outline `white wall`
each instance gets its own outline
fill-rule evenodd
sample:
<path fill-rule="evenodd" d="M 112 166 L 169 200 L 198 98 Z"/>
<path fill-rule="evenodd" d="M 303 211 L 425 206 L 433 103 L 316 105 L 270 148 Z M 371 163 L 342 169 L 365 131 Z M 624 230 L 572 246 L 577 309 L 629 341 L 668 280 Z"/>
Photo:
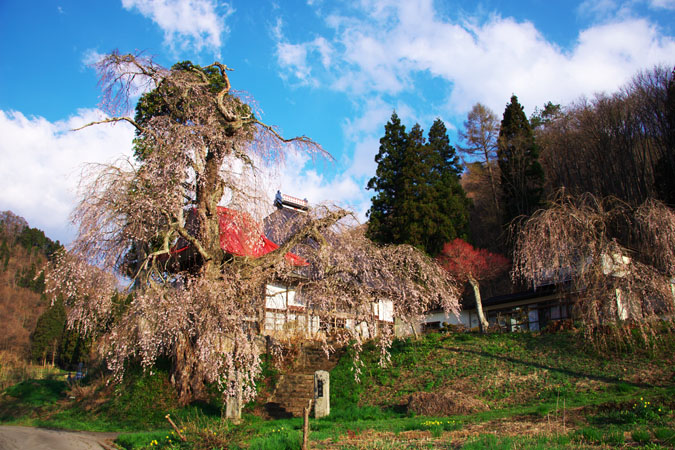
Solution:
<path fill-rule="evenodd" d="M 266 301 L 265 306 L 269 309 L 285 310 L 287 303 L 287 290 L 286 286 L 279 285 L 273 284 L 268 284 L 266 287 Z"/>

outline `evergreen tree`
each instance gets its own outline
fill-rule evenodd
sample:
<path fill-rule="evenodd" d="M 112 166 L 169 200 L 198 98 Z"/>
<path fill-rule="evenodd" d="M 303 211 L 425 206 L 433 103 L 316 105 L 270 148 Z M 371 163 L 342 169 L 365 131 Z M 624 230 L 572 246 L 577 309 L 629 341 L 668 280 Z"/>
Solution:
<path fill-rule="evenodd" d="M 501 174 L 501 202 L 504 213 L 504 223 L 508 224 L 515 218 L 519 216 L 530 216 L 540 204 L 542 194 L 544 178 L 543 170 L 538 161 L 538 150 L 536 146 L 533 133 L 527 118 L 516 96 L 514 94 L 505 109 L 498 139 L 498 162 Z"/>
<path fill-rule="evenodd" d="M 407 243 L 425 250 L 424 239 L 425 228 L 433 226 L 427 219 L 431 211 L 433 195 L 432 188 L 429 184 L 426 175 L 429 170 L 429 157 L 423 130 L 419 124 L 415 124 L 408 133 L 407 144 L 404 153 L 404 163 L 401 171 L 402 179 L 398 213 L 393 219 L 395 226 L 394 243 Z"/>
<path fill-rule="evenodd" d="M 380 140 L 379 151 L 374 160 L 378 164 L 375 176 L 368 181 L 367 189 L 375 191 L 375 195 L 372 199 L 372 204 L 367 214 L 369 218 L 367 234 L 370 239 L 376 242 L 385 243 L 395 242 L 395 236 L 398 237 L 399 231 L 394 219 L 399 217 L 397 209 L 401 206 L 397 203 L 401 200 L 402 188 L 402 171 L 404 155 L 407 145 L 407 134 L 404 126 L 394 111 L 390 120 L 385 126 L 385 134 Z"/>
<path fill-rule="evenodd" d="M 429 130 L 428 139 L 428 145 L 431 149 L 431 154 L 434 159 L 433 171 L 435 188 L 435 202 L 438 206 L 434 219 L 438 229 L 430 237 L 427 245 L 428 253 L 435 255 L 439 253 L 445 243 L 458 238 L 467 239 L 469 226 L 469 211 L 471 207 L 471 203 L 460 183 L 460 175 L 462 171 L 461 163 L 454 147 L 450 144 L 445 124 L 438 118 Z"/>
<path fill-rule="evenodd" d="M 445 126 L 439 118 L 430 129 L 428 142 L 424 136 L 424 130 L 416 123 L 407 134 L 396 113 L 385 127 L 385 135 L 381 140 L 380 151 L 376 157 L 378 164 L 376 175 L 368 184 L 368 188 L 377 191 L 369 213 L 368 236 L 375 242 L 413 245 L 433 256 L 441 251 L 443 244 L 459 236 L 466 237 L 468 224 L 468 212 L 469 202 L 459 182 L 460 164 L 454 148 L 450 145 Z"/>
<path fill-rule="evenodd" d="M 71 328 L 65 327 L 62 335 L 57 358 L 60 364 L 64 367 L 74 366 L 80 362 L 87 362 L 89 353 L 91 349 L 92 338 L 84 336 L 75 329 Z"/>
<path fill-rule="evenodd" d="M 39 317 L 34 331 L 31 336 L 31 355 L 34 360 L 45 362 L 49 358 L 53 363 L 57 358 L 57 353 L 59 349 L 66 324 L 66 314 L 62 299 L 58 300 Z"/>
<path fill-rule="evenodd" d="M 49 258 L 58 250 L 63 248 L 57 239 L 56 243 L 46 236 L 42 230 L 35 228 L 25 227 L 17 237 L 17 242 L 27 250 L 36 254 L 37 254 L 41 251 Z"/>
<path fill-rule="evenodd" d="M 560 116 L 562 113 L 561 104 L 554 104 L 550 101 L 543 105 L 542 110 L 535 106 L 535 109 L 529 120 L 531 128 L 533 131 L 546 126 L 552 122 L 555 118 Z"/>

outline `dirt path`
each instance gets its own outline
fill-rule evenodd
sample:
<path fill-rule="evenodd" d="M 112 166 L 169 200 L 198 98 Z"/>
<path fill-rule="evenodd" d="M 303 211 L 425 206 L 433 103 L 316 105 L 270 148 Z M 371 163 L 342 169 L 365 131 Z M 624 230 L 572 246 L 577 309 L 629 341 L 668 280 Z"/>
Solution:
<path fill-rule="evenodd" d="M 108 450 L 113 449 L 112 442 L 116 437 L 118 433 L 105 433 L 75 432 L 38 428 L 14 426 L 0 426 L 0 450 Z"/>

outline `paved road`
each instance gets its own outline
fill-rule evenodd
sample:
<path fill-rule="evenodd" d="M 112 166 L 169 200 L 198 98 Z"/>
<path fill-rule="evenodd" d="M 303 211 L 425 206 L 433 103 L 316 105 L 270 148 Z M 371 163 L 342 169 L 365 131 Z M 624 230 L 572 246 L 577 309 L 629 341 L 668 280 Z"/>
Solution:
<path fill-rule="evenodd" d="M 74 432 L 27 427 L 11 426 L 0 426 L 0 450 L 107 450 L 112 448 L 111 443 L 116 437 L 117 433 L 104 433 Z"/>

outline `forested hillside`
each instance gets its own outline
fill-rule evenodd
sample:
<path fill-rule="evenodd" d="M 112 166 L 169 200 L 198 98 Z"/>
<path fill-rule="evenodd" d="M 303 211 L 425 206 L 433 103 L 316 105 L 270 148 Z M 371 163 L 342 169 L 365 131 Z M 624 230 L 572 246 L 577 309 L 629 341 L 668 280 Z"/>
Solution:
<path fill-rule="evenodd" d="M 53 253 L 61 247 L 58 241 L 54 242 L 40 230 L 29 226 L 25 219 L 8 211 L 0 212 L 0 314 L 3 331 L 0 335 L 0 351 L 5 351 L 21 357 L 27 358 L 31 356 L 31 336 L 42 313 L 49 308 L 50 303 L 44 293 L 45 283 L 44 266 Z"/>

